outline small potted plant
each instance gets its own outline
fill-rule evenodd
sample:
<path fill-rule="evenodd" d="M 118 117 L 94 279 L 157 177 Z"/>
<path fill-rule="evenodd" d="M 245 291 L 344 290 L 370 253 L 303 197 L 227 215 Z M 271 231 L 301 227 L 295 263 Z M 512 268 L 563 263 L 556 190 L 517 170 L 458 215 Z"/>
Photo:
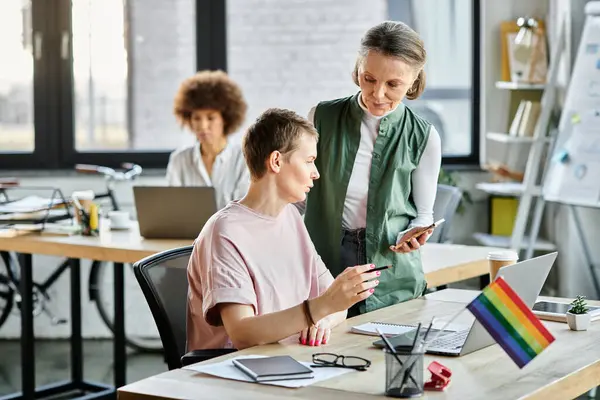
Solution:
<path fill-rule="evenodd" d="M 575 300 L 571 303 L 571 308 L 566 312 L 567 322 L 571 330 L 580 331 L 587 330 L 589 326 L 590 322 L 590 316 L 588 312 L 587 304 L 584 296 L 578 295 Z"/>

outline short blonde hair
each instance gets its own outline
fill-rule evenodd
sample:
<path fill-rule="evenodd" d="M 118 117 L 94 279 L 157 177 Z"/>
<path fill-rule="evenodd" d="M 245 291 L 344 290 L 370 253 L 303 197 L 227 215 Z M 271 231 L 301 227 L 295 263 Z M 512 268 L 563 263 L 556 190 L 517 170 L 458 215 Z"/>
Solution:
<path fill-rule="evenodd" d="M 246 163 L 252 179 L 255 180 L 262 178 L 267 172 L 266 162 L 268 158 L 273 151 L 279 151 L 286 157 L 297 148 L 297 143 L 303 134 L 308 134 L 318 140 L 318 133 L 312 124 L 307 120 L 293 111 L 285 109 L 275 108 L 270 108 L 260 115 L 252 125 L 248 128 L 247 132 L 243 138 L 242 148 Z"/>

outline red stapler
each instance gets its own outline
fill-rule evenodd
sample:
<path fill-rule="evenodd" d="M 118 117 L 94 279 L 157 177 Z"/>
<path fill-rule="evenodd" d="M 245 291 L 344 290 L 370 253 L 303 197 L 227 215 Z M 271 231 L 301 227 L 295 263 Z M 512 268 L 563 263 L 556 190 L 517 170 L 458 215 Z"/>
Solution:
<path fill-rule="evenodd" d="M 450 369 L 435 361 L 432 361 L 428 367 L 428 369 L 431 373 L 431 379 L 424 384 L 424 390 L 443 391 L 450 383 L 450 378 L 452 374 Z"/>

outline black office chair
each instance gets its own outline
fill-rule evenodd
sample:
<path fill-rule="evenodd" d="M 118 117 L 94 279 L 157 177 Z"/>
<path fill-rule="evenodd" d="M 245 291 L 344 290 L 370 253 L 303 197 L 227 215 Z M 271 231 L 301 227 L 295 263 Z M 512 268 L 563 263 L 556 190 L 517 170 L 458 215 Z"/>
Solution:
<path fill-rule="evenodd" d="M 194 246 L 186 246 L 158 253 L 140 260 L 134 264 L 134 273 L 151 311 L 163 345 L 165 360 L 170 370 L 206 360 L 236 351 L 235 349 L 218 349 L 194 350 L 186 353 L 186 323 L 188 283 L 187 278 L 187 265 Z"/>
<path fill-rule="evenodd" d="M 434 220 L 445 219 L 444 223 L 434 230 L 434 232 L 428 240 L 429 242 L 446 243 L 450 241 L 450 236 L 449 238 L 451 223 L 453 218 L 456 213 L 462 197 L 462 193 L 461 189 L 450 185 L 438 184 L 437 189 L 436 197 L 434 205 Z"/>

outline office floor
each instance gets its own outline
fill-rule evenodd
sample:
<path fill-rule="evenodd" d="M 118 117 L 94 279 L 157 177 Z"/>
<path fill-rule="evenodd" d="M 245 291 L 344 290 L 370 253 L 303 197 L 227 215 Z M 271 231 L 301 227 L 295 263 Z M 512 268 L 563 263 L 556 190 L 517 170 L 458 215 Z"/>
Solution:
<path fill-rule="evenodd" d="M 70 372 L 69 345 L 68 341 L 58 340 L 37 341 L 35 346 L 36 362 L 36 382 L 38 386 L 54 382 L 68 379 Z M 110 384 L 114 383 L 112 362 L 113 358 L 113 349 L 112 342 L 108 340 L 85 340 L 84 345 L 84 375 L 86 380 Z M 21 390 L 20 349 L 19 341 L 9 340 L 0 340 L 0 396 Z M 127 382 L 131 383 L 168 370 L 161 355 L 155 354 L 144 354 L 128 353 L 127 372 Z"/>
<path fill-rule="evenodd" d="M 41 385 L 67 379 L 70 373 L 69 358 L 69 345 L 67 341 L 58 340 L 36 341 L 36 384 Z M 84 372 L 86 380 L 111 384 L 113 380 L 112 359 L 112 342 L 107 340 L 86 340 L 84 344 L 85 368 Z M 0 340 L 0 397 L 20 390 L 20 347 L 18 341 L 10 340 Z M 168 370 L 163 361 L 162 356 L 155 354 L 144 354 L 128 353 L 127 382 L 131 383 Z M 586 395 L 577 398 L 583 400 L 593 399 Z M 594 399 L 600 400 L 600 389 Z"/>

